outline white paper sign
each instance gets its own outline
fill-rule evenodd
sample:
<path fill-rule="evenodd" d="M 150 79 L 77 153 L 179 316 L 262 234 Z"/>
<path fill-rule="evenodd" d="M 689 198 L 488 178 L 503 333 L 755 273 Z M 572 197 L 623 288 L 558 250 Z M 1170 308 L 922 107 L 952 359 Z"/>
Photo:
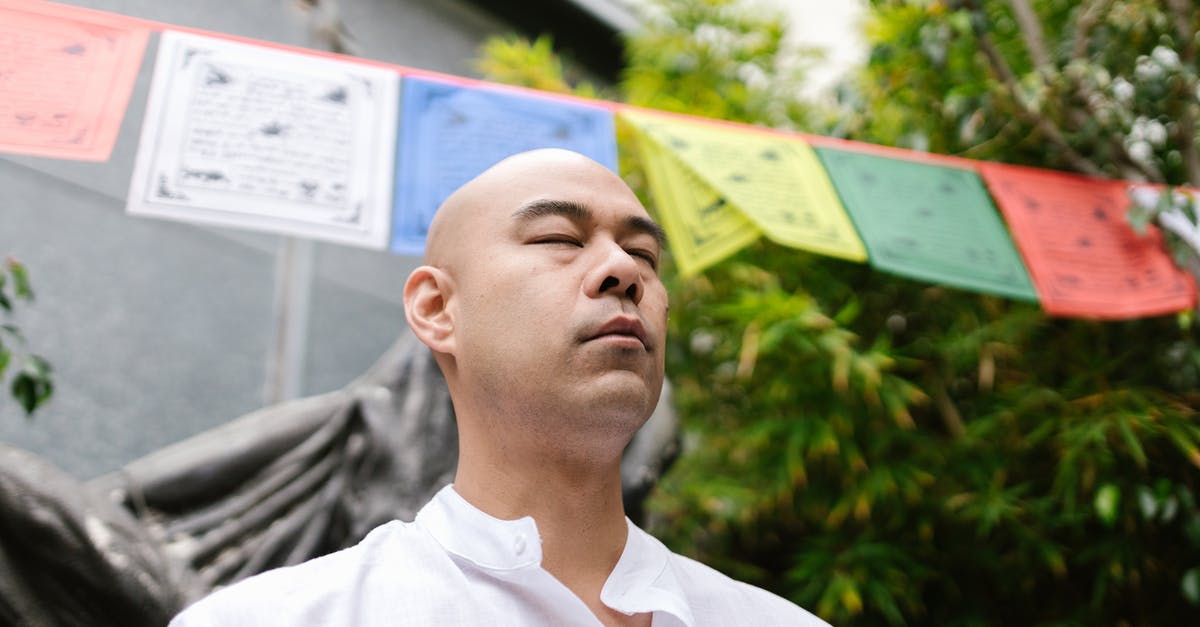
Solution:
<path fill-rule="evenodd" d="M 162 35 L 127 206 L 129 213 L 287 234 L 382 249 L 388 242 L 399 85 L 399 74 L 375 67 L 200 36 L 168 31 Z"/>

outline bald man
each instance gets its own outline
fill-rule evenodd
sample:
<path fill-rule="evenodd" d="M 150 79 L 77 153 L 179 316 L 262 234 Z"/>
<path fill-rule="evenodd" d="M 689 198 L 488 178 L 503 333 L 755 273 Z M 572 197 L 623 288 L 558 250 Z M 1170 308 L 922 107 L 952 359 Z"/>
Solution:
<path fill-rule="evenodd" d="M 432 350 L 449 386 L 459 428 L 460 456 L 454 484 L 443 489 L 410 523 L 396 521 L 377 528 L 354 547 L 297 566 L 268 572 L 215 593 L 175 618 L 175 627 L 203 625 L 684 625 L 826 625 L 796 605 L 671 552 L 624 517 L 619 466 L 622 451 L 655 408 L 663 382 L 667 295 L 658 273 L 663 235 L 630 189 L 610 170 L 576 153 L 548 148 L 508 157 L 459 189 L 439 208 L 428 235 L 425 264 L 411 272 L 403 290 L 409 327 Z"/>

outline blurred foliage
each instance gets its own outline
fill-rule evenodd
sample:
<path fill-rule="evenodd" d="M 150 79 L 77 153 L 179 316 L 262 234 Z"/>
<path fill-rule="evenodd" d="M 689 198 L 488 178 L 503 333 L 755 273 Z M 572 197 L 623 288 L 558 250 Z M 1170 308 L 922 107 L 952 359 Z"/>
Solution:
<path fill-rule="evenodd" d="M 16 305 L 21 302 L 30 303 L 34 298 L 26 267 L 14 258 L 8 258 L 0 268 L 0 347 L 0 382 L 4 381 L 6 373 L 10 366 L 15 370 L 10 386 L 10 394 L 30 417 L 39 407 L 48 401 L 53 392 L 53 386 L 51 366 L 43 357 L 25 352 L 26 340 L 14 320 Z"/>
<path fill-rule="evenodd" d="M 664 269 L 673 302 L 668 360 L 684 431 L 684 453 L 650 498 L 651 529 L 672 547 L 740 578 L 782 594 L 837 625 L 1178 625 L 1200 621 L 1200 420 L 1200 348 L 1191 314 L 1123 322 L 1048 319 L 1036 306 L 909 281 L 860 265 L 785 249 L 763 241 L 691 280 Z M 866 15 L 871 58 L 860 74 L 840 87 L 834 112 L 802 102 L 797 94 L 805 53 L 785 47 L 779 18 L 728 0 L 659 0 L 648 6 L 644 30 L 630 36 L 622 97 L 633 104 L 966 156 L 1177 184 L 1200 182 L 1194 171 L 1197 13 L 1189 2 L 1024 0 L 872 1 Z M 491 76 L 530 86 L 555 77 L 559 91 L 571 89 L 560 70 L 531 45 L 509 40 L 506 71 Z M 653 211 L 635 154 L 622 153 L 625 175 Z"/>
<path fill-rule="evenodd" d="M 845 111 L 858 114 L 844 117 L 838 132 L 882 143 L 970 157 L 1055 168 L 1118 178 L 1178 184 L 1200 184 L 1200 161 L 1196 154 L 1197 78 L 1196 37 L 1199 12 L 1188 0 L 991 0 L 955 0 L 920 2 L 876 0 L 871 3 L 866 33 L 873 44 L 868 67 L 854 87 L 845 90 Z"/>
<path fill-rule="evenodd" d="M 595 86 L 577 76 L 567 77 L 566 65 L 554 51 L 552 38 L 548 35 L 543 35 L 531 42 L 514 34 L 501 37 L 493 37 L 485 42 L 476 65 L 478 70 L 494 81 L 518 85 L 551 92 L 572 93 L 584 97 L 612 97 L 612 94 L 601 94 Z"/>

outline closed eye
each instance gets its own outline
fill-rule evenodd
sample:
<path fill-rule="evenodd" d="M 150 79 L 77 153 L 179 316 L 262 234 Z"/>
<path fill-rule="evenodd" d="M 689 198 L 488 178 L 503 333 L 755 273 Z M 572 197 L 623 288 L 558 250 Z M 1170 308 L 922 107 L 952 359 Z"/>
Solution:
<path fill-rule="evenodd" d="M 532 244 L 549 244 L 566 245 L 574 247 L 582 247 L 582 242 L 572 237 L 555 235 L 553 236 L 545 236 L 532 240 Z"/>
<path fill-rule="evenodd" d="M 637 249 L 629 250 L 626 252 L 632 256 L 645 260 L 649 264 L 651 268 L 657 270 L 657 266 L 658 260 L 656 255 L 649 251 Z"/>

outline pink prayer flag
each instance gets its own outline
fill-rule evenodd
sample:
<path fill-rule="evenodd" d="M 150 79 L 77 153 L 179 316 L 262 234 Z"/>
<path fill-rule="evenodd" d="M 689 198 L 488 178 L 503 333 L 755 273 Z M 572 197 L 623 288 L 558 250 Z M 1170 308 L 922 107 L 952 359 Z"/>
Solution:
<path fill-rule="evenodd" d="M 1181 311 L 1194 305 L 1197 293 L 1193 277 L 1176 267 L 1163 246 L 1161 235 L 1152 225 L 1144 235 L 1137 234 L 1125 217 L 1131 203 L 1125 182 L 1090 178 L 1054 171 L 982 162 L 978 168 L 1006 219 L 1029 270 L 1043 306 L 1050 315 L 1108 319 L 1138 318 Z"/>
<path fill-rule="evenodd" d="M 111 154 L 150 33 L 146 23 L 136 19 L 33 0 L 0 0 L 0 152 L 92 161 L 105 161 Z"/>

